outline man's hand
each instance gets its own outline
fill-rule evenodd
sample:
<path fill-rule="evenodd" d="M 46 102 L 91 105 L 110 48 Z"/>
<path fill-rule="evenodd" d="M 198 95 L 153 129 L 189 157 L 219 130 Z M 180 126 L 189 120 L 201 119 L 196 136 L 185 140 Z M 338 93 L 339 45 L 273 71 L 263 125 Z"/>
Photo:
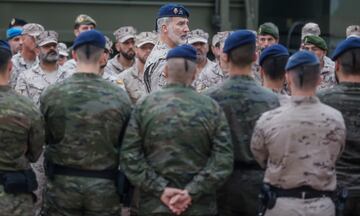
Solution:
<path fill-rule="evenodd" d="M 174 188 L 166 188 L 161 196 L 161 200 L 174 214 L 179 215 L 185 211 L 190 205 L 191 203 L 191 198 L 187 191 Z"/>

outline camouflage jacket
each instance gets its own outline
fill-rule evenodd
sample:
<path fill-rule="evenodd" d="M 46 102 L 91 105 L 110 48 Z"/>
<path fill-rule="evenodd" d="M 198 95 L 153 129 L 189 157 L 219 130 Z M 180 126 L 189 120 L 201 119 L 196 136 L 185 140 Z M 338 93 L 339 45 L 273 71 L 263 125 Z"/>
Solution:
<path fill-rule="evenodd" d="M 317 88 L 317 90 L 326 89 L 324 88 L 329 88 L 333 87 L 336 83 L 335 74 L 335 62 L 332 61 L 329 57 L 325 56 L 324 57 L 324 66 L 321 70 L 320 75 L 322 80 L 320 84 Z"/>
<path fill-rule="evenodd" d="M 351 189 L 355 189 L 360 191 L 360 152 L 360 104 L 359 98 L 360 96 L 360 83 L 342 82 L 330 89 L 325 89 L 319 92 L 319 97 L 322 102 L 342 112 L 345 121 L 346 129 L 346 142 L 345 149 L 336 167 L 338 180 L 340 185 L 344 185 Z"/>
<path fill-rule="evenodd" d="M 35 162 L 41 154 L 44 141 L 44 137 L 43 118 L 38 110 L 29 99 L 19 95 L 8 86 L 0 86 L 0 149 L 1 147 L 0 156 L 0 170 L 11 170 L 9 171 L 29 169 L 30 167 L 30 162 Z"/>
<path fill-rule="evenodd" d="M 274 186 L 286 189 L 290 189 L 305 186 L 309 186 L 315 189 L 325 191 L 333 191 L 336 187 L 336 175 L 335 164 L 341 153 L 344 147 L 345 141 L 345 127 L 343 118 L 340 112 L 326 105 L 321 103 L 317 97 L 292 96 L 290 102 L 276 109 L 264 113 L 257 122 L 251 142 L 251 149 L 255 158 L 262 167 L 266 168 L 264 182 L 269 183 Z"/>
<path fill-rule="evenodd" d="M 55 164 L 72 167 L 80 169 L 93 170 L 116 169 L 119 164 L 119 150 L 122 138 L 121 134 L 129 118 L 131 110 L 131 103 L 125 92 L 117 86 L 106 81 L 96 74 L 80 73 L 76 73 L 69 78 L 61 82 L 48 87 L 41 96 L 40 101 L 40 108 L 45 118 L 46 130 L 46 145 L 45 157 Z"/>
<path fill-rule="evenodd" d="M 208 59 L 207 63 L 203 69 L 199 74 L 197 79 L 195 80 L 193 84 L 197 91 L 201 92 L 215 85 L 222 83 L 225 78 L 227 78 L 227 77 L 220 68 L 220 67 L 217 63 L 213 62 Z"/>
<path fill-rule="evenodd" d="M 76 70 L 76 61 L 73 59 L 69 59 L 71 60 L 66 61 L 64 65 L 63 66 L 64 71 L 66 71 L 70 73 L 71 73 L 71 76 Z"/>
<path fill-rule="evenodd" d="M 121 152 L 121 160 L 122 168 L 132 183 L 140 188 L 140 215 L 148 215 L 156 213 L 165 213 L 170 214 L 170 210 L 161 203 L 160 197 L 165 187 L 173 187 L 188 190 L 193 199 L 192 204 L 183 215 L 215 215 L 217 211 L 216 204 L 216 190 L 231 173 L 233 164 L 233 155 L 228 126 L 223 112 L 216 102 L 205 96 L 199 95 L 193 88 L 178 84 L 169 84 L 162 89 L 151 94 L 138 102 L 130 120 L 125 136 Z"/>
<path fill-rule="evenodd" d="M 20 53 L 17 54 L 12 57 L 12 59 L 13 67 L 10 82 L 10 84 L 12 88 L 16 88 L 15 87 L 17 83 L 17 80 L 19 76 L 22 72 L 30 69 L 35 66 L 39 64 L 39 61 L 37 57 L 34 62 L 30 63 L 27 63 L 21 55 Z"/>
<path fill-rule="evenodd" d="M 109 60 L 105 68 L 104 73 L 105 76 L 115 76 L 115 77 L 122 73 L 126 68 L 122 65 L 121 64 L 118 60 L 119 53 L 117 55 L 113 57 L 113 58 Z M 135 64 L 135 61 L 134 62 Z"/>
<path fill-rule="evenodd" d="M 159 41 L 157 43 L 152 50 L 152 51 L 146 61 L 144 68 L 144 81 L 146 88 L 147 93 L 154 91 L 163 87 L 166 83 L 165 79 L 163 74 L 166 63 L 166 58 L 167 54 L 170 49 L 166 44 Z"/>
<path fill-rule="evenodd" d="M 38 65 L 24 72 L 19 75 L 15 89 L 18 92 L 22 95 L 27 97 L 31 99 L 38 108 L 40 104 L 39 98 L 40 99 L 41 94 L 44 89 L 50 85 L 65 79 L 66 75 L 66 74 L 62 67 L 59 67 L 57 71 L 53 73 L 56 73 L 56 79 L 54 80 L 49 80 L 46 76 L 45 72 L 42 69 L 38 63 Z"/>
<path fill-rule="evenodd" d="M 257 164 L 250 150 L 250 142 L 254 127 L 257 120 L 260 116 L 264 112 L 279 106 L 278 96 L 269 90 L 262 87 L 250 76 L 240 75 L 242 76 L 232 76 L 220 85 L 215 88 L 211 88 L 207 91 L 205 93 L 217 101 L 224 111 L 230 126 L 232 139 L 234 147 L 235 162 L 246 165 L 252 165 Z"/>
<path fill-rule="evenodd" d="M 135 63 L 131 68 L 126 69 L 122 74 L 123 82 L 126 90 L 129 96 L 133 103 L 136 103 L 142 96 L 146 95 L 145 84 L 143 80 L 143 76 L 139 77 L 139 72 Z"/>

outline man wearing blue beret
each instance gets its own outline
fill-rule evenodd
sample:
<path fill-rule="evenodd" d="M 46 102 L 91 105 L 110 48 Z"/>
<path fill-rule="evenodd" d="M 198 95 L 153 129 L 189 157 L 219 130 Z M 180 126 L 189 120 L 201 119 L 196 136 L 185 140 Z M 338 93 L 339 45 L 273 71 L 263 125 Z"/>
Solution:
<path fill-rule="evenodd" d="M 30 100 L 19 95 L 11 89 L 8 83 L 9 81 L 12 68 L 11 55 L 12 57 L 10 46 L 6 41 L 0 40 L 0 114 L 1 118 L 0 125 L 0 183 L 0 191 L 1 197 L 0 201 L 1 211 L 0 215 L 23 216 L 33 216 L 33 211 L 34 205 L 32 192 L 37 188 L 36 177 L 29 163 L 37 161 L 42 151 L 44 140 L 44 135 L 43 120 L 40 113 Z"/>
<path fill-rule="evenodd" d="M 11 27 L 13 28 L 9 28 L 6 32 L 7 40 L 11 48 L 13 55 L 17 54 L 21 49 L 21 40 L 22 28 L 20 27 Z"/>
<path fill-rule="evenodd" d="M 102 78 L 100 74 L 101 67 L 106 60 L 107 56 L 105 49 L 106 40 L 103 34 L 95 30 L 90 30 L 79 34 L 73 45 L 73 55 L 77 62 L 77 72 L 62 82 L 51 85 L 42 93 L 40 100 L 40 109 L 45 118 L 46 138 L 45 159 L 48 180 L 45 197 L 45 206 L 42 214 L 47 216 L 100 215 L 115 216 L 120 214 L 120 198 L 117 192 L 115 182 L 118 172 L 120 148 L 124 130 L 131 113 L 131 102 L 124 90 Z"/>
<path fill-rule="evenodd" d="M 335 165 L 342 152 L 345 145 L 345 127 L 344 120 L 340 112 L 322 103 L 315 95 L 317 86 L 320 82 L 320 61 L 313 53 L 306 51 L 299 51 L 290 57 L 285 68 L 287 81 L 290 87 L 292 95 L 289 102 L 276 109 L 264 113 L 256 123 L 251 142 L 251 150 L 255 158 L 262 168 L 265 168 L 264 185 L 262 189 L 262 205 L 258 215 L 273 216 L 285 215 L 290 216 L 306 215 L 319 216 L 335 216 L 335 206 L 332 199 L 334 196 L 337 183 Z"/>
<path fill-rule="evenodd" d="M 325 89 L 319 92 L 319 96 L 321 101 L 341 111 L 344 117 L 347 130 L 346 137 L 346 143 L 344 153 L 338 162 L 336 167 L 337 171 L 338 183 L 341 186 L 347 187 L 349 191 L 349 196 L 344 214 L 346 216 L 353 216 L 360 215 L 360 166 L 359 162 L 360 158 L 360 134 L 359 136 L 360 126 L 359 124 L 360 120 L 360 100 L 359 102 L 360 94 L 360 37 L 350 37 L 337 45 L 333 55 L 333 59 L 335 62 L 335 73 L 340 83 L 331 89 Z"/>
<path fill-rule="evenodd" d="M 140 189 L 140 200 L 139 215 L 154 216 L 169 216 L 173 215 L 198 216 L 213 216 L 217 215 L 216 196 L 216 190 L 231 173 L 233 166 L 233 148 L 231 144 L 229 127 L 221 107 L 213 100 L 208 97 L 199 94 L 191 86 L 196 74 L 196 50 L 189 45 L 182 45 L 170 50 L 166 57 L 167 61 L 165 69 L 167 84 L 161 89 L 140 100 L 135 108 L 126 131 L 120 157 L 121 167 L 131 182 Z"/>
<path fill-rule="evenodd" d="M 264 49 L 260 56 L 259 63 L 261 67 L 260 71 L 261 77 L 263 81 L 263 86 L 269 89 L 278 94 L 285 95 L 289 95 L 289 91 L 286 87 L 285 76 L 285 66 L 289 57 L 289 53 L 286 47 L 280 44 L 276 44 L 268 47 Z"/>
<path fill-rule="evenodd" d="M 226 183 L 218 192 L 218 197 L 219 215 L 248 216 L 255 215 L 257 206 L 257 198 L 263 178 L 263 171 L 255 160 L 250 151 L 250 140 L 255 122 L 260 116 L 264 112 L 280 105 L 277 96 L 269 90 L 262 87 L 253 79 L 251 70 L 252 64 L 256 59 L 256 37 L 254 33 L 248 30 L 239 30 L 230 34 L 225 41 L 223 49 L 222 63 L 226 64 L 228 71 L 230 77 L 220 85 L 210 88 L 206 93 L 218 102 L 225 112 L 228 121 L 231 129 L 231 136 L 234 147 L 234 172 Z"/>
<path fill-rule="evenodd" d="M 144 71 L 144 80 L 146 87 L 146 91 L 149 93 L 160 88 L 166 84 L 164 73 L 164 69 L 166 62 L 166 56 L 169 50 L 175 47 L 180 44 L 186 44 L 189 31 L 188 25 L 190 13 L 184 6 L 179 4 L 170 3 L 162 6 L 159 10 L 158 15 L 156 19 L 156 30 L 158 33 L 158 41 L 152 51 L 145 64 Z"/>

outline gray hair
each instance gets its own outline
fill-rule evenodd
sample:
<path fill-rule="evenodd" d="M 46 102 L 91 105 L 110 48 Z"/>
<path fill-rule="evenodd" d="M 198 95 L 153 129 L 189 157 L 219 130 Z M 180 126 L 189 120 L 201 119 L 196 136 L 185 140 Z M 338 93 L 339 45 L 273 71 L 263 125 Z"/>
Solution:
<path fill-rule="evenodd" d="M 171 20 L 171 17 L 163 17 L 158 19 L 157 18 L 156 24 L 157 22 L 157 28 L 156 30 L 159 34 L 161 31 L 161 27 L 164 25 L 168 25 Z"/>

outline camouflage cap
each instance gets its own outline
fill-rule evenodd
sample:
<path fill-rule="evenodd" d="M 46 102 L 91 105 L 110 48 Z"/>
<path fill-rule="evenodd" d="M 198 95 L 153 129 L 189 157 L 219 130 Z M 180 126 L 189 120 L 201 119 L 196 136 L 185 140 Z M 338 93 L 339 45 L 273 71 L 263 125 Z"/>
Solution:
<path fill-rule="evenodd" d="M 131 38 L 135 38 L 137 32 L 135 28 L 131 26 L 123 26 L 125 27 L 121 27 L 114 32 L 113 35 L 115 36 L 116 40 L 117 41 L 122 43 Z"/>
<path fill-rule="evenodd" d="M 91 24 L 95 26 L 96 26 L 96 21 L 92 18 L 89 16 L 85 14 L 80 14 L 80 16 L 79 14 L 75 20 L 75 27 L 79 26 L 80 25 L 91 25 Z"/>
<path fill-rule="evenodd" d="M 59 55 L 66 56 L 70 55 L 68 53 L 68 52 L 66 44 L 62 43 L 58 43 L 57 47 L 59 51 Z"/>
<path fill-rule="evenodd" d="M 112 53 L 112 49 L 113 43 L 109 37 L 105 36 L 104 36 L 106 41 L 105 46 L 105 50 L 106 50 L 110 53 Z"/>
<path fill-rule="evenodd" d="M 41 34 L 36 37 L 36 42 L 38 46 L 43 46 L 50 43 L 58 43 L 58 33 L 54 31 L 43 31 Z"/>
<path fill-rule="evenodd" d="M 26 35 L 27 34 L 31 36 L 36 37 L 39 35 L 45 30 L 43 26 L 39 24 L 33 23 L 29 23 L 23 26 L 23 30 L 22 35 Z"/>
<path fill-rule="evenodd" d="M 301 40 L 304 40 L 305 37 L 309 35 L 321 36 L 320 35 L 321 33 L 319 25 L 315 23 L 310 22 L 306 24 L 305 24 L 302 29 L 301 34 Z"/>
<path fill-rule="evenodd" d="M 223 32 L 218 32 L 213 36 L 212 41 L 212 46 L 216 46 L 217 43 L 224 42 L 226 38 L 230 32 L 228 31 L 221 31 Z"/>
<path fill-rule="evenodd" d="M 138 47 L 144 46 L 143 45 L 148 43 L 155 44 L 157 40 L 157 35 L 155 33 L 151 32 L 141 32 L 140 34 L 136 35 L 135 40 L 135 45 Z"/>
<path fill-rule="evenodd" d="M 270 22 L 267 22 L 261 25 L 260 26 L 258 30 L 258 34 L 261 35 L 270 35 L 277 39 L 279 38 L 279 32 L 278 28 L 275 24 Z"/>
<path fill-rule="evenodd" d="M 346 35 L 347 39 L 349 37 L 360 37 L 360 26 L 358 25 L 351 25 L 347 27 L 346 30 Z"/>
<path fill-rule="evenodd" d="M 307 44 L 312 44 L 321 49 L 325 51 L 327 50 L 327 46 L 325 40 L 322 38 L 318 36 L 314 35 L 307 35 L 309 36 L 305 36 L 303 44 L 304 42 L 305 46 Z"/>
<path fill-rule="evenodd" d="M 188 42 L 190 44 L 196 43 L 197 42 L 208 43 L 209 34 L 204 31 L 205 30 L 199 29 L 194 29 L 196 30 L 192 30 L 189 35 Z"/>

